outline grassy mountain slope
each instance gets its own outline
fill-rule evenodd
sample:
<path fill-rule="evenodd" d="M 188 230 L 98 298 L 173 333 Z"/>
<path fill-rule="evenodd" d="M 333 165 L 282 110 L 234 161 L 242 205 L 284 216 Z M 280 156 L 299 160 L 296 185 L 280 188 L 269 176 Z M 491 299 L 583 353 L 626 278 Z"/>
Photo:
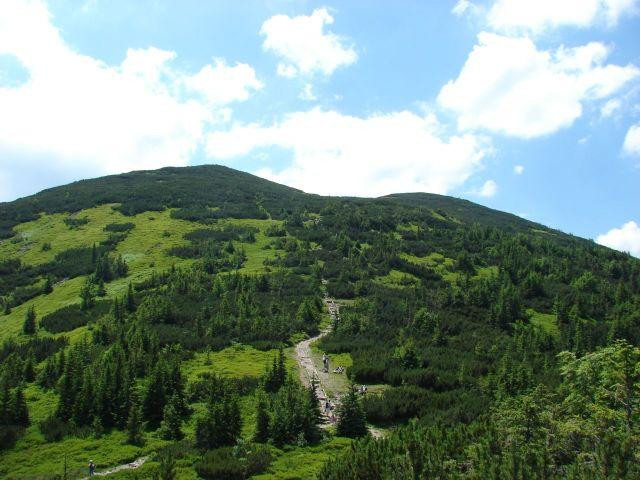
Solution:
<path fill-rule="evenodd" d="M 605 400 L 614 380 L 609 369 L 601 374 L 598 392 L 583 390 L 565 375 L 569 364 L 582 361 L 593 370 L 617 364 L 624 340 L 633 366 L 640 335 L 640 262 L 634 258 L 511 215 L 451 197 L 419 193 L 398 194 L 372 199 L 315 196 L 218 165 L 129 173 L 73 183 L 0 205 L 0 431 L 0 476 L 10 478 L 56 478 L 67 458 L 68 470 L 77 476 L 90 457 L 102 467 L 153 455 L 138 473 L 150 477 L 167 451 L 176 458 L 178 478 L 219 478 L 219 468 L 249 468 L 225 446 L 239 441 L 249 456 L 270 456 L 258 478 L 357 478 L 360 464 L 383 476 L 410 467 L 418 478 L 501 478 L 505 476 L 603 478 L 603 465 L 616 464 L 618 478 L 632 478 L 638 454 L 637 425 L 637 393 L 631 388 L 629 418 L 617 400 Z M 292 345 L 329 322 L 321 301 L 324 289 L 343 304 L 341 319 L 313 351 L 321 350 L 348 367 L 348 376 L 356 383 L 370 385 L 370 394 L 359 400 L 368 422 L 394 431 L 383 444 L 358 443 L 354 450 L 331 429 L 321 438 L 300 418 L 306 404 L 290 356 Z M 224 425 L 232 440 L 219 444 L 203 438 L 200 426 L 222 408 L 239 410 L 240 425 Z M 273 388 L 271 362 L 283 346 L 290 380 Z M 254 442 L 259 407 L 268 411 L 268 455 Z M 435 456 L 426 465 L 405 454 L 411 435 L 419 439 L 414 444 Z M 130 438 L 131 417 L 138 404 L 144 425 L 135 441 Z M 486 446 L 512 450 L 510 464 Z M 183 439 L 167 434 L 170 419 L 181 428 Z M 534 426 L 520 423 L 533 414 L 542 420 Z M 545 444 L 543 431 L 560 432 Z M 27 326 L 32 311 L 35 332 Z M 447 472 L 431 468 L 447 464 Z M 131 478 L 125 471 L 114 478 Z"/>

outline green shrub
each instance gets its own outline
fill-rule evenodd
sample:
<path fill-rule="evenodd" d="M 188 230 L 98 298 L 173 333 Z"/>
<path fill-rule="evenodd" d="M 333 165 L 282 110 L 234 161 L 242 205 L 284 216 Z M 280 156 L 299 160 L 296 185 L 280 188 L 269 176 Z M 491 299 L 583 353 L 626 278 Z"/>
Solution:
<path fill-rule="evenodd" d="M 253 445 L 246 449 L 239 447 L 224 447 L 206 452 L 202 459 L 196 463 L 195 468 L 199 476 L 206 479 L 225 480 L 242 480 L 247 479 L 254 475 L 264 472 L 269 466 L 272 459 L 271 454 L 268 447 Z"/>

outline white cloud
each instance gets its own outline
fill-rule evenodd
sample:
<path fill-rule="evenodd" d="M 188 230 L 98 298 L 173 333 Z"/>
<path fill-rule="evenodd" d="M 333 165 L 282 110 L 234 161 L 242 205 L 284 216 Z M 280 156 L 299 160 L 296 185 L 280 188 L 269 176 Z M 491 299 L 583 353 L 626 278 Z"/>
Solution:
<path fill-rule="evenodd" d="M 284 15 L 275 15 L 264 22 L 260 31 L 264 37 L 263 48 L 279 56 L 284 60 L 278 64 L 277 73 L 282 76 L 291 77 L 299 75 L 311 75 L 317 73 L 328 75 L 332 74 L 338 67 L 350 65 L 358 59 L 353 46 L 346 44 L 343 38 L 329 31 L 325 31 L 325 26 L 332 24 L 334 20 L 326 8 L 321 8 L 313 11 L 312 15 L 291 17 Z"/>
<path fill-rule="evenodd" d="M 637 13 L 638 0 L 527 0 L 496 0 L 489 12 L 487 17 L 490 26 L 499 31 L 510 32 L 526 31 L 534 33 L 540 33 L 548 29 L 566 26 L 571 26 L 585 28 L 603 21 L 608 26 L 615 26 L 622 15 Z"/>
<path fill-rule="evenodd" d="M 451 12 L 458 17 L 462 17 L 464 15 L 475 15 L 481 12 L 483 9 L 474 3 L 467 0 L 459 0 L 454 6 Z"/>
<path fill-rule="evenodd" d="M 487 198 L 493 197 L 497 192 L 497 185 L 495 181 L 491 180 L 487 180 L 480 189 L 473 193 L 479 196 Z"/>
<path fill-rule="evenodd" d="M 299 95 L 299 98 L 303 100 L 309 101 L 313 101 L 317 100 L 317 96 L 314 94 L 313 89 L 313 85 L 309 83 L 306 83 Z"/>
<path fill-rule="evenodd" d="M 24 84 L 11 88 L 0 88 L 0 158 L 9 151 L 17 168 L 19 155 L 32 158 L 47 158 L 49 162 L 69 171 L 88 170 L 95 174 L 186 164 L 211 124 L 229 117 L 230 111 L 225 105 L 233 101 L 245 100 L 251 91 L 261 87 L 251 67 L 243 64 L 229 66 L 221 60 L 205 66 L 194 76 L 171 67 L 176 53 L 155 48 L 129 49 L 121 65 L 111 66 L 97 59 L 76 52 L 62 39 L 45 4 L 40 1 L 6 0 L 0 3 L 0 54 L 8 54 L 18 59 L 28 72 L 29 78 Z M 0 168 L 13 168 L 5 161 L 0 161 Z"/>
<path fill-rule="evenodd" d="M 227 65 L 224 59 L 214 59 L 214 65 L 205 65 L 196 75 L 186 76 L 184 81 L 187 88 L 204 96 L 208 103 L 215 106 L 228 104 L 233 101 L 246 101 L 254 91 L 262 89 L 263 85 L 257 78 L 254 69 L 247 64 L 238 63 L 234 66 Z"/>
<path fill-rule="evenodd" d="M 621 66 L 604 63 L 610 51 L 603 44 L 594 42 L 575 48 L 560 48 L 555 51 L 538 50 L 532 40 L 526 37 L 513 38 L 485 32 L 478 35 L 478 43 L 469 55 L 458 77 L 448 82 L 439 93 L 438 102 L 441 106 L 457 114 L 459 129 L 466 130 L 480 128 L 522 138 L 530 138 L 548 134 L 569 126 L 582 114 L 583 103 L 608 97 L 616 92 L 631 80 L 640 77 L 640 70 L 633 65 Z"/>
<path fill-rule="evenodd" d="M 515 165 L 513 169 L 515 175 L 521 175 L 524 171 L 524 166 L 522 165 Z"/>
<path fill-rule="evenodd" d="M 406 111 L 374 115 L 363 118 L 315 108 L 309 111 L 287 114 L 281 122 L 266 126 L 255 124 L 237 125 L 228 131 L 212 132 L 207 138 L 206 151 L 211 158 L 228 159 L 248 154 L 256 149 L 277 147 L 292 152 L 292 163 L 278 172 L 267 168 L 256 172 L 260 176 L 314 193 L 342 195 L 376 196 L 395 192 L 420 191 L 446 193 L 463 184 L 482 165 L 482 159 L 491 151 L 486 139 L 471 134 L 448 136 L 433 114 L 422 116 Z"/>
<path fill-rule="evenodd" d="M 635 155 L 640 156 L 640 124 L 636 124 L 631 126 L 627 132 L 624 142 L 623 147 L 623 152 L 630 155 Z"/>
<path fill-rule="evenodd" d="M 619 228 L 613 228 L 606 233 L 597 237 L 596 243 L 624 252 L 628 252 L 637 257 L 640 257 L 640 227 L 635 221 L 629 221 Z"/>
<path fill-rule="evenodd" d="M 468 8 L 470 4 L 471 3 L 467 0 L 458 0 L 454 6 L 451 12 L 455 15 L 459 16 L 463 15 Z"/>
<path fill-rule="evenodd" d="M 621 108 L 622 105 L 619 99 L 614 98 L 607 101 L 601 108 L 601 117 L 606 118 L 610 117 Z"/>

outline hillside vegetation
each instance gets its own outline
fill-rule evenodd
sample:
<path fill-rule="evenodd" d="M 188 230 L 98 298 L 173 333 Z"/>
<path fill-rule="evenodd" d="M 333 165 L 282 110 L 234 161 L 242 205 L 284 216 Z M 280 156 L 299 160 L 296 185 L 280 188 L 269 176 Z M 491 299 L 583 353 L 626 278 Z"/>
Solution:
<path fill-rule="evenodd" d="M 423 193 L 396 194 L 376 199 L 320 197 L 223 167 L 204 166 L 131 173 L 72 183 L 0 206 L 0 478 L 83 478 L 92 459 L 100 471 L 138 459 L 146 459 L 138 469 L 115 472 L 111 478 L 179 478 L 460 479 L 545 478 L 602 479 L 639 477 L 640 339 L 640 261 L 579 238 L 462 200 Z M 324 425 L 315 388 L 301 385 L 291 347 L 326 328 L 332 330 L 311 347 L 317 357 L 326 351 L 333 366 L 344 365 L 349 382 L 370 387 L 365 395 L 344 389 L 336 425 Z M 341 303 L 340 316 L 330 320 L 322 299 L 326 296 Z M 366 434 L 365 421 L 370 431 L 387 433 L 380 439 Z"/>

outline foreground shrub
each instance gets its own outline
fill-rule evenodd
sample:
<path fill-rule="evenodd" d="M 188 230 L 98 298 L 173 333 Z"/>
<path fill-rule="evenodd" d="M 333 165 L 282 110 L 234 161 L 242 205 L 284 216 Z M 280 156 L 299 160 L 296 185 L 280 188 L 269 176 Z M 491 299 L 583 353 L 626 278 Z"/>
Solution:
<path fill-rule="evenodd" d="M 195 466 L 196 470 L 199 476 L 206 479 L 227 480 L 243 480 L 263 472 L 269 467 L 272 459 L 271 454 L 268 448 L 264 446 L 254 445 L 250 445 L 247 447 L 242 446 L 230 447 L 224 447 L 206 452 L 202 459 Z"/>

